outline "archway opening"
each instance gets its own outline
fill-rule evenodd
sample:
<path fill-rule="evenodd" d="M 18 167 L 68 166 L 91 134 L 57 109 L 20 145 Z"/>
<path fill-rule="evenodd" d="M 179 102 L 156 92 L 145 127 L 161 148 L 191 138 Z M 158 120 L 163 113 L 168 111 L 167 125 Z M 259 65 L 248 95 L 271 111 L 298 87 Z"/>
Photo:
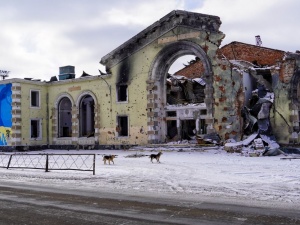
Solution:
<path fill-rule="evenodd" d="M 69 98 L 65 97 L 61 99 L 58 105 L 58 137 L 71 137 L 72 135 L 72 104 Z"/>
<path fill-rule="evenodd" d="M 205 114 L 206 116 L 206 106 L 204 102 L 205 98 L 204 89 L 205 91 L 206 82 L 201 78 L 205 72 L 203 64 L 199 57 L 193 54 L 187 54 L 177 58 L 170 67 L 166 76 L 166 101 L 167 105 L 166 118 L 166 141 L 190 140 L 188 141 L 196 140 L 196 135 L 201 135 L 206 133 Z M 201 105 L 201 110 L 197 106 Z"/>
<path fill-rule="evenodd" d="M 154 125 L 148 127 L 149 135 L 149 143 L 159 143 L 184 140 L 183 133 L 187 133 L 190 138 L 196 141 L 196 135 L 202 135 L 209 132 L 208 127 L 212 127 L 212 120 L 207 119 L 212 117 L 213 109 L 213 86 L 212 67 L 209 58 L 204 50 L 198 44 L 188 41 L 180 41 L 169 45 L 162 49 L 153 62 L 150 72 L 150 80 L 148 89 L 150 96 L 158 97 L 153 99 L 148 99 L 149 105 L 148 109 L 149 113 L 149 123 Z M 173 71 L 173 69 L 178 62 L 182 65 Z M 199 66 L 194 72 L 189 72 L 189 69 Z"/>
<path fill-rule="evenodd" d="M 95 105 L 93 97 L 90 95 L 86 95 L 84 96 L 83 96 L 80 102 L 80 109 L 79 113 L 80 115 L 79 119 L 80 131 L 80 136 L 83 137 L 92 137 L 95 135 L 94 118 L 94 105 Z"/>

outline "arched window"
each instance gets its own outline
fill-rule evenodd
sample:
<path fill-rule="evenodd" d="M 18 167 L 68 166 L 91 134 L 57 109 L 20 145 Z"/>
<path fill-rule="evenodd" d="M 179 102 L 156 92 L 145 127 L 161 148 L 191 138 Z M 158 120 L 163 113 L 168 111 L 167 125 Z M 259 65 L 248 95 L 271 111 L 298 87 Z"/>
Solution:
<path fill-rule="evenodd" d="M 71 114 L 72 108 L 72 104 L 69 98 L 65 97 L 61 99 L 58 106 L 58 136 L 61 137 L 71 137 L 72 135 L 72 112 Z"/>
<path fill-rule="evenodd" d="M 94 100 L 92 96 L 90 95 L 86 95 L 81 99 L 80 106 L 80 113 L 79 111 L 80 117 L 80 136 L 83 137 L 89 137 L 94 136 Z"/>

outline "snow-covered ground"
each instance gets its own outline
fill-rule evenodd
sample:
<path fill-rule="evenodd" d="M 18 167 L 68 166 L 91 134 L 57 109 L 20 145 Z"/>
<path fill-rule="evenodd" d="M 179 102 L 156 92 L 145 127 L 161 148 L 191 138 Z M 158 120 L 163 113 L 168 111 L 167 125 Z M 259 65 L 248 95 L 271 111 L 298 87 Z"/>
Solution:
<path fill-rule="evenodd" d="M 61 151 L 47 150 L 33 153 L 65 153 L 69 154 L 88 153 L 97 154 L 96 161 L 96 172 L 94 176 L 91 171 L 52 171 L 47 173 L 42 170 L 16 169 L 10 169 L 0 168 L 0 180 L 34 185 L 54 186 L 64 189 L 70 188 L 96 190 L 133 195 L 141 195 L 188 199 L 198 201 L 209 199 L 216 201 L 226 201 L 248 205 L 274 206 L 278 207 L 293 208 L 300 206 L 300 159 L 283 160 L 283 155 L 268 157 L 247 157 L 237 153 L 227 153 L 221 148 L 194 149 L 186 148 L 181 150 L 169 148 L 163 149 L 143 149 L 139 148 L 132 150 L 83 150 Z M 118 154 L 114 165 L 103 165 L 102 154 Z M 131 157 L 135 156 L 146 155 L 157 152 L 163 150 L 160 163 L 155 162 L 151 163 L 148 156 L 140 157 Z"/>

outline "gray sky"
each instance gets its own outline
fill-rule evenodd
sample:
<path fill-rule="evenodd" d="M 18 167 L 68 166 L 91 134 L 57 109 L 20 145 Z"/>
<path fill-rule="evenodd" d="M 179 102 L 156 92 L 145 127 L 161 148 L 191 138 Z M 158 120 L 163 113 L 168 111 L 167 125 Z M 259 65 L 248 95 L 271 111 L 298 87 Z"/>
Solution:
<path fill-rule="evenodd" d="M 130 0 L 62 0 L 0 0 L 0 21 L 1 27 L 0 40 L 1 44 L 0 51 L 0 70 L 10 70 L 10 78 L 21 78 L 28 77 L 49 80 L 51 76 L 58 75 L 60 66 L 71 65 L 75 66 L 76 78 L 81 75 L 82 71 L 94 75 L 99 75 L 98 69 L 104 70 L 99 62 L 102 57 L 171 11 L 177 9 L 219 16 L 222 22 L 220 29 L 226 36 L 222 43 L 222 46 L 233 41 L 239 41 L 255 45 L 255 36 L 260 34 L 264 48 L 265 47 L 294 52 L 300 49 L 299 43 L 300 31 L 299 27 L 300 15 L 300 0 L 253 0 L 249 1 L 241 0 Z"/>

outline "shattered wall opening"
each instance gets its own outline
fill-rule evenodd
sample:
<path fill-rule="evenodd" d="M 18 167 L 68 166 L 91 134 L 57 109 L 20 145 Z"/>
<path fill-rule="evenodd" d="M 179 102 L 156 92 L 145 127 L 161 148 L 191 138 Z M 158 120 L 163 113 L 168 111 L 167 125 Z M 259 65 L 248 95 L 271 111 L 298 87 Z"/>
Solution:
<path fill-rule="evenodd" d="M 274 101 L 273 82 L 272 71 L 273 67 L 261 67 L 248 62 L 236 60 L 231 60 L 232 66 L 238 73 L 242 74 L 242 83 L 244 91 L 238 95 L 245 95 L 241 98 L 244 100 L 240 102 L 241 114 L 243 125 L 241 132 L 241 138 L 245 144 L 249 144 L 258 138 L 262 139 L 263 143 L 273 149 L 280 147 L 277 143 L 272 129 L 270 117 L 271 111 Z"/>
<path fill-rule="evenodd" d="M 168 75 L 167 78 L 166 82 L 167 96 L 167 104 L 171 105 L 184 104 L 191 104 L 204 103 L 205 95 L 204 91 L 205 89 L 205 81 L 201 78 L 200 77 L 193 79 L 188 78 L 188 77 L 177 75 Z M 201 76 L 200 72 L 198 76 Z"/>

